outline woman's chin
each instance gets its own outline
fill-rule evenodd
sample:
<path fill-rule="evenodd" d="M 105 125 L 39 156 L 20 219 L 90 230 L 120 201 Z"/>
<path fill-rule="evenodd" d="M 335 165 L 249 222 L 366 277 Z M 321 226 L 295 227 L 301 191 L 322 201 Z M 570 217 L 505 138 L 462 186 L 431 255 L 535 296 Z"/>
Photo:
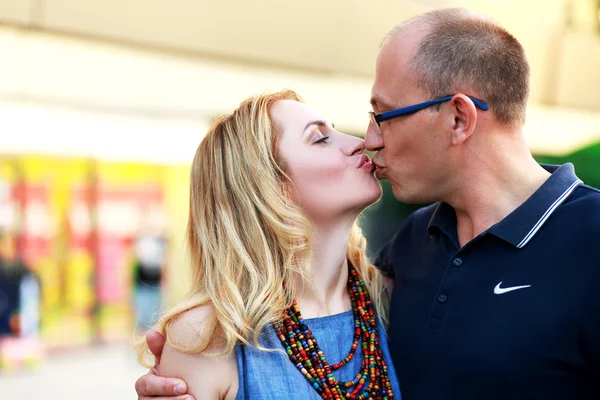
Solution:
<path fill-rule="evenodd" d="M 363 192 L 363 196 L 361 204 L 361 213 L 365 209 L 379 201 L 381 198 L 383 193 L 382 188 L 378 181 L 375 180 L 373 186 Z"/>
<path fill-rule="evenodd" d="M 383 191 L 382 187 L 379 181 L 374 177 L 373 176 L 373 180 L 370 183 L 370 190 L 372 194 L 374 200 L 372 200 L 371 204 L 376 202 L 382 197 Z"/>

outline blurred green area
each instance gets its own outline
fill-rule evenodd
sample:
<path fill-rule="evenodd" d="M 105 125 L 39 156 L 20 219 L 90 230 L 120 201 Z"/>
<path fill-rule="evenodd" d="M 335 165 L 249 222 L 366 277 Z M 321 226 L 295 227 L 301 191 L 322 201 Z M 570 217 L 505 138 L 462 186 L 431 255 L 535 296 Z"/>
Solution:
<path fill-rule="evenodd" d="M 393 196 L 389 182 L 386 180 L 381 182 L 383 189 L 383 195 L 380 201 L 367 209 L 361 216 L 360 224 L 368 240 L 368 252 L 373 259 L 378 252 L 392 237 L 402 224 L 409 214 L 423 206 L 424 205 L 410 205 L 398 202 Z M 573 164 L 577 175 L 586 184 L 600 189 L 600 142 L 567 155 L 559 156 L 534 155 L 538 163 L 560 165 L 569 162 Z"/>

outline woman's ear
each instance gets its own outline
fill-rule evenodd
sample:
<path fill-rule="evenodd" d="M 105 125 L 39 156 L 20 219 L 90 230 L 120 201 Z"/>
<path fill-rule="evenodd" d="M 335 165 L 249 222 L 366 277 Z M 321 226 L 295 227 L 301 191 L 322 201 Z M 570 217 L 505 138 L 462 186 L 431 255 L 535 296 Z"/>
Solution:
<path fill-rule="evenodd" d="M 283 197 L 288 200 L 294 203 L 297 199 L 296 191 L 292 183 L 287 180 L 282 180 L 281 184 L 280 185 L 280 190 Z"/>

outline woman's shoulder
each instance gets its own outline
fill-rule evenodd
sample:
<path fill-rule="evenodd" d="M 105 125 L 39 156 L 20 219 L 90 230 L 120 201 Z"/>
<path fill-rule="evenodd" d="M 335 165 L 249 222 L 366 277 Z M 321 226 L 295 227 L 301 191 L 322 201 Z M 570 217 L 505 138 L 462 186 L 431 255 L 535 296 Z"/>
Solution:
<path fill-rule="evenodd" d="M 217 342 L 213 331 L 216 329 L 216 319 L 214 306 L 207 304 L 194 307 L 182 313 L 174 318 L 165 329 L 168 340 L 171 344 L 178 348 L 196 349 L 204 342 L 210 342 L 205 344 L 211 348 L 218 344 L 212 342 Z"/>
<path fill-rule="evenodd" d="M 234 399 L 237 392 L 237 363 L 233 352 L 225 352 L 224 341 L 219 339 L 219 335 L 215 334 L 216 320 L 214 307 L 208 305 L 202 305 L 183 312 L 168 326 L 166 333 L 168 339 L 163 351 L 159 368 L 160 375 L 181 378 L 188 384 L 189 392 L 197 398 L 216 399 Z"/>

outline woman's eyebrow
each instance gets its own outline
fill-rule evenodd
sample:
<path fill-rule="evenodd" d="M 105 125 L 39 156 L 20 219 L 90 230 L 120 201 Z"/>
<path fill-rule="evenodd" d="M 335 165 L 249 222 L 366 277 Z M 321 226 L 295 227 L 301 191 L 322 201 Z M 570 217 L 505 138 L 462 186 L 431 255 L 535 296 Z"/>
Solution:
<path fill-rule="evenodd" d="M 333 126 L 330 124 L 326 121 L 322 120 L 316 120 L 314 121 L 310 121 L 305 127 L 303 131 L 303 135 L 310 127 L 314 126 L 325 127 Z"/>

